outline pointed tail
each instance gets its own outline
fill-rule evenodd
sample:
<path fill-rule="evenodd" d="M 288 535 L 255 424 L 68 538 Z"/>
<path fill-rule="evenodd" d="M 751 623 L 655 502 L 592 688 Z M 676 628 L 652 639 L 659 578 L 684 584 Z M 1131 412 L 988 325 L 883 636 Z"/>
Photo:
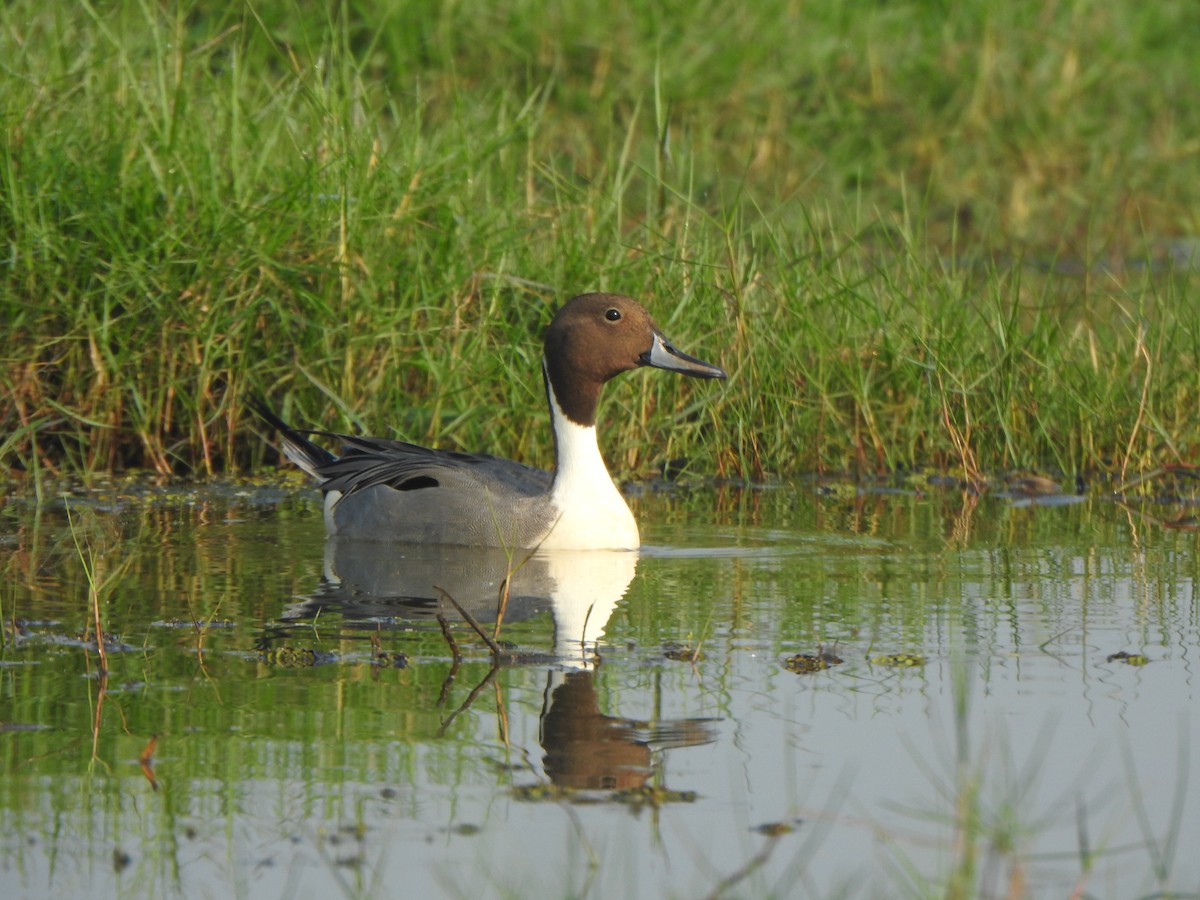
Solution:
<path fill-rule="evenodd" d="M 260 418 L 280 433 L 283 452 L 296 465 L 320 483 L 328 479 L 320 473 L 320 468 L 335 461 L 337 457 L 307 439 L 305 433 L 292 428 L 274 413 L 261 398 L 255 397 L 250 400 L 250 406 Z"/>

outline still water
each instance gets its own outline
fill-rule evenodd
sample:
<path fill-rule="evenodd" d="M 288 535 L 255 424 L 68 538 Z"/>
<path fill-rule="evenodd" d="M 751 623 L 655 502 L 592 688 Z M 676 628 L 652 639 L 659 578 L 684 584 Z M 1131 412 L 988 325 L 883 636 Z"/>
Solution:
<path fill-rule="evenodd" d="M 1200 642 L 1196 534 L 1170 507 L 1095 498 L 1058 506 L 950 491 L 822 494 L 809 483 L 760 489 L 647 492 L 633 501 L 646 545 L 639 554 L 564 554 L 511 561 L 486 553 L 326 545 L 317 502 L 294 487 L 226 482 L 200 487 L 74 489 L 69 500 L 10 497 L 0 511 L 0 816 L 0 897 L 380 897 L 1022 897 L 1200 896 L 1200 718 L 1196 703 Z M 493 638 L 503 576 L 513 567 L 495 652 L 464 622 L 455 601 Z M 106 674 L 94 637 L 97 617 L 105 633 Z"/>

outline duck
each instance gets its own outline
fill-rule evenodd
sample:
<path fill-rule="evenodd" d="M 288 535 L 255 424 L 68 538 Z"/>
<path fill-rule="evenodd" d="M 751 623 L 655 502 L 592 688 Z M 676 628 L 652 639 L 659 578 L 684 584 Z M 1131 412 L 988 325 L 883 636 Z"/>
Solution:
<path fill-rule="evenodd" d="M 427 448 L 398 440 L 291 428 L 261 401 L 255 402 L 259 415 L 279 433 L 284 455 L 315 480 L 324 496 L 324 521 L 328 537 L 348 540 L 540 550 L 637 550 L 641 542 L 636 520 L 613 480 L 601 454 L 597 436 L 597 410 L 602 387 L 619 374 L 646 366 L 704 379 L 726 379 L 725 370 L 678 350 L 639 302 L 621 294 L 596 292 L 575 296 L 558 310 L 544 333 L 542 371 L 554 438 L 555 466 L 552 472 L 493 455 Z M 342 445 L 338 456 L 308 438 L 322 438 Z"/>

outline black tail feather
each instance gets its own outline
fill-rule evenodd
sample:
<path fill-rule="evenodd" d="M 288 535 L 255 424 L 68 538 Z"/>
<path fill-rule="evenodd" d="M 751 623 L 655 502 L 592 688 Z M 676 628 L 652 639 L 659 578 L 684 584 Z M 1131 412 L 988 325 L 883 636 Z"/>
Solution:
<path fill-rule="evenodd" d="M 304 433 L 293 428 L 276 415 L 261 397 L 255 396 L 249 400 L 249 405 L 262 420 L 280 433 L 283 440 L 283 448 L 285 455 L 308 473 L 318 477 L 317 470 L 322 466 L 335 462 L 338 457 L 307 439 Z"/>

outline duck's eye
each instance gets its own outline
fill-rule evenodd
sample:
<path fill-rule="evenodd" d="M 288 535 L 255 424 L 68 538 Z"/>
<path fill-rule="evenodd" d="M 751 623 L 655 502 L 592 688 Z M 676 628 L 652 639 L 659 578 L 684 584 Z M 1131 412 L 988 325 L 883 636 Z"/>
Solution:
<path fill-rule="evenodd" d="M 606 319 L 611 322 L 615 322 L 621 320 L 621 312 L 615 308 L 609 308 L 605 313 Z"/>

